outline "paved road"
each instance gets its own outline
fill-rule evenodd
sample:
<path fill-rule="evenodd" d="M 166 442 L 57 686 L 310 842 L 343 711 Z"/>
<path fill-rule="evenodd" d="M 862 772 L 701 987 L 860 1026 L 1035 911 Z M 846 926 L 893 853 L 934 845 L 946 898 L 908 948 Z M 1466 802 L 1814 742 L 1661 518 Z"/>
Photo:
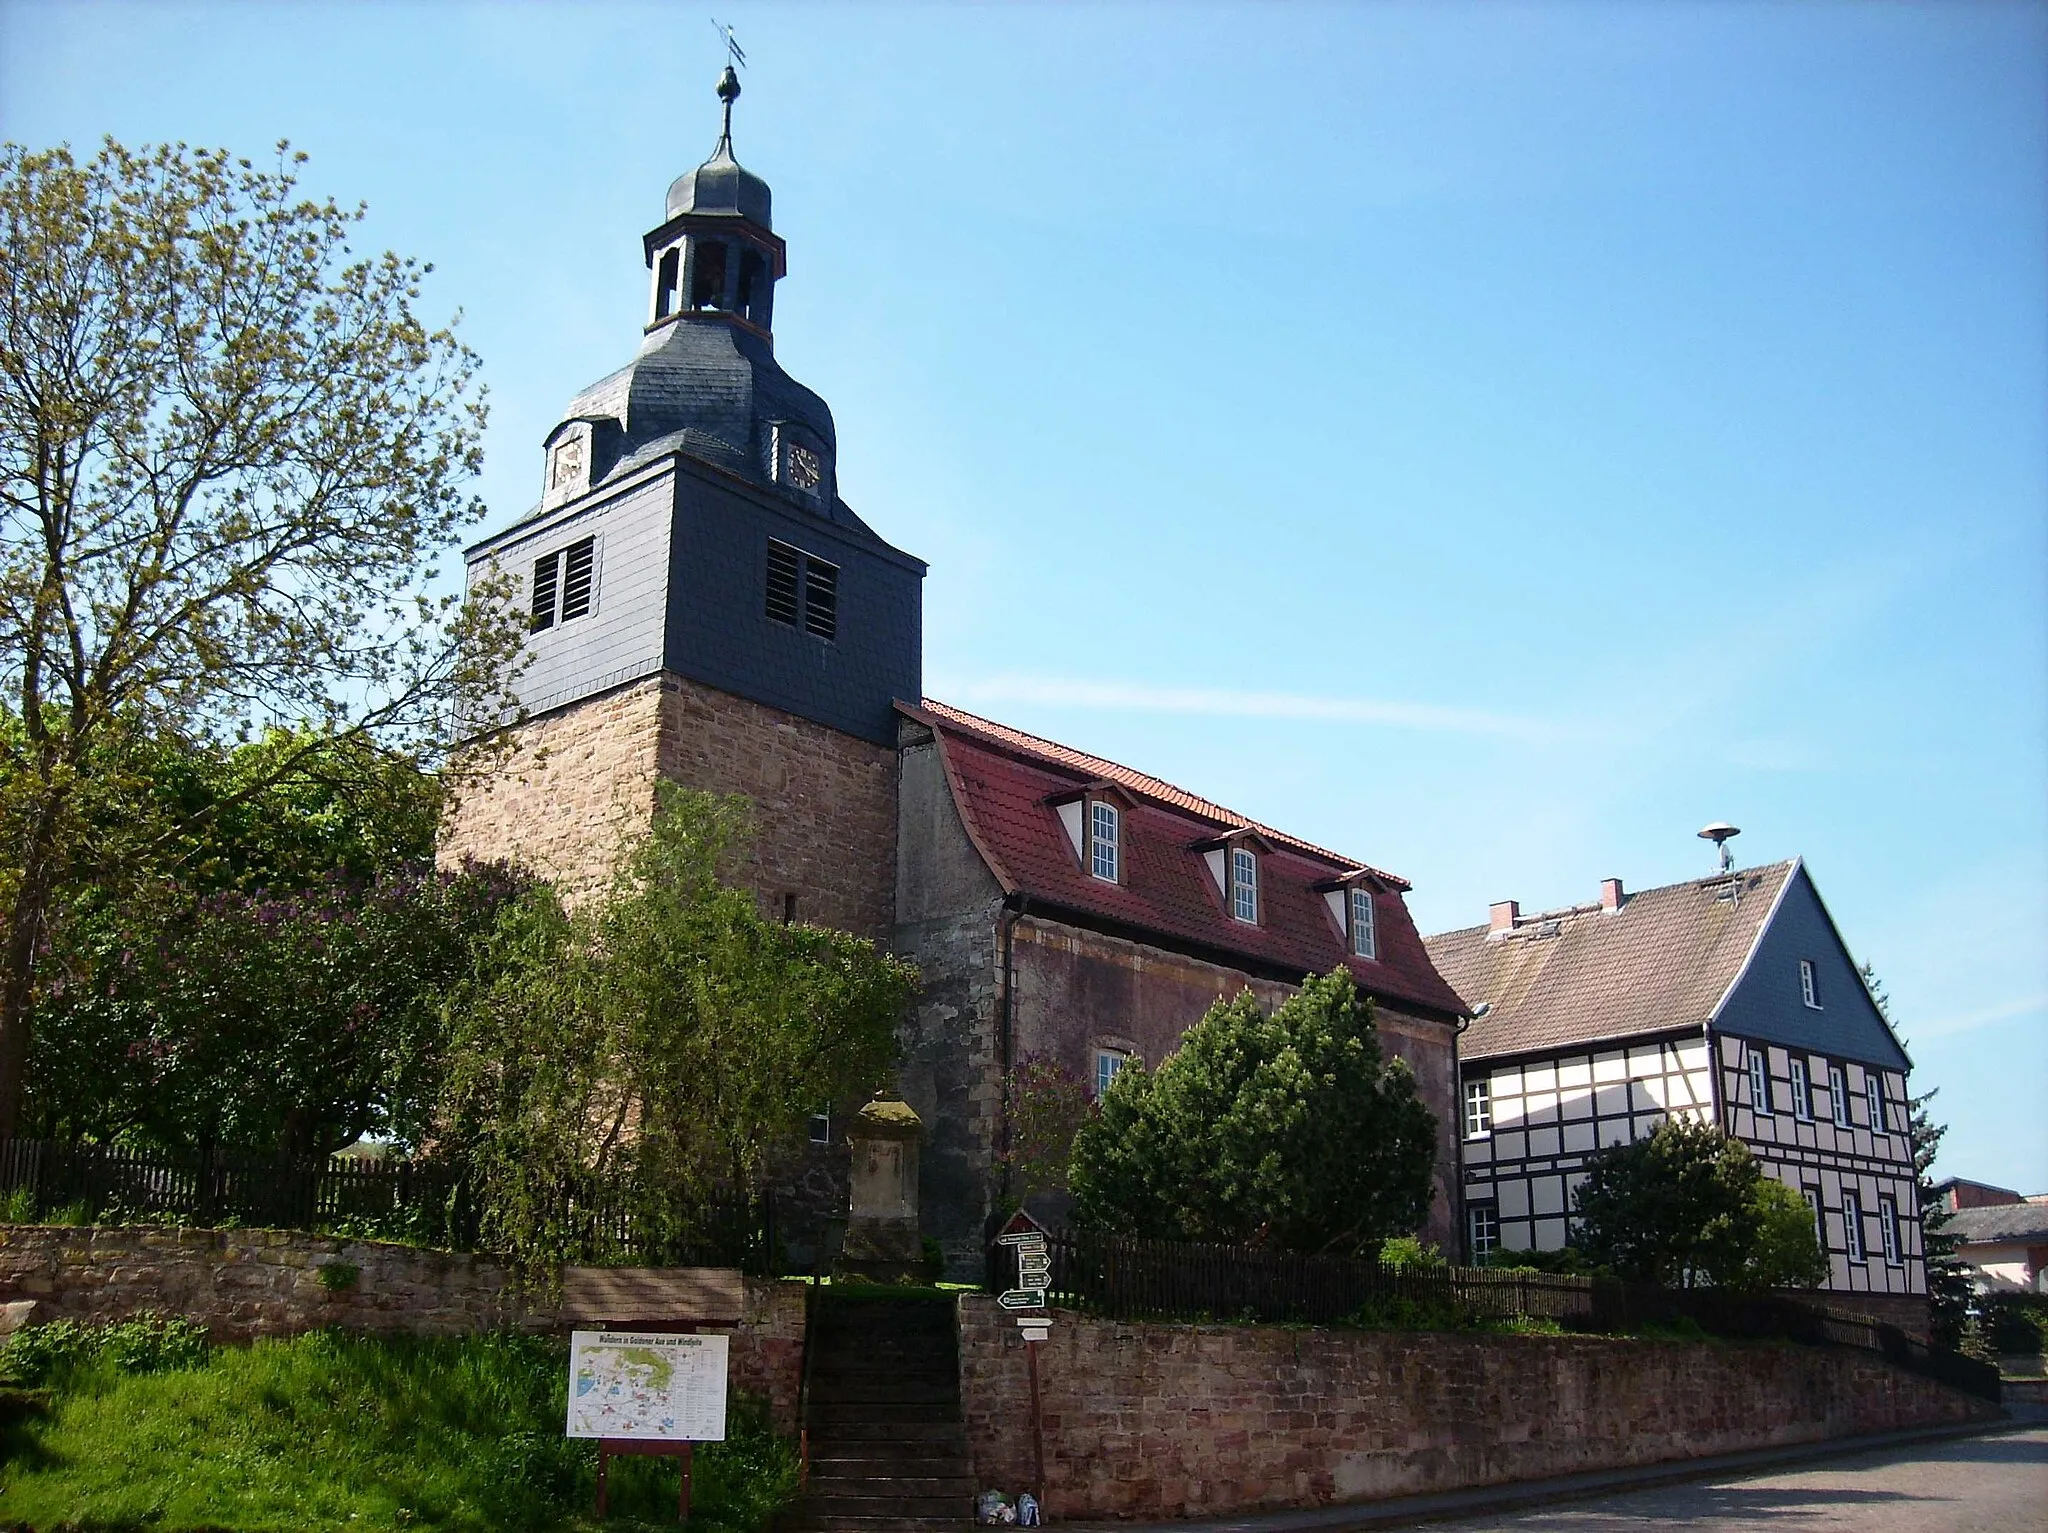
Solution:
<path fill-rule="evenodd" d="M 1440 1533 L 1620 1533 L 1625 1530 L 1671 1527 L 1715 1533 L 1834 1533 L 1834 1529 L 1888 1533 L 2040 1533 L 2048 1528 L 2048 1425 L 2025 1431 L 1962 1439 L 1828 1460 L 1809 1467 L 1720 1480 L 1702 1481 L 1566 1503 L 1539 1510 L 1421 1525 Z"/>

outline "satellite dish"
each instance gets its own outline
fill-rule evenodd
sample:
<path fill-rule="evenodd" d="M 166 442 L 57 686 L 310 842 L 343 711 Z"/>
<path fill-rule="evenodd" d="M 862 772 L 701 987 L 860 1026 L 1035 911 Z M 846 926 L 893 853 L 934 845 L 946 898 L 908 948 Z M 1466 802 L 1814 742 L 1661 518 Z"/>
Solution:
<path fill-rule="evenodd" d="M 1712 822 L 1697 832 L 1699 838 L 1712 841 L 1719 851 L 1721 872 L 1732 870 L 1732 853 L 1726 843 L 1741 832 L 1739 828 L 1725 822 Z"/>

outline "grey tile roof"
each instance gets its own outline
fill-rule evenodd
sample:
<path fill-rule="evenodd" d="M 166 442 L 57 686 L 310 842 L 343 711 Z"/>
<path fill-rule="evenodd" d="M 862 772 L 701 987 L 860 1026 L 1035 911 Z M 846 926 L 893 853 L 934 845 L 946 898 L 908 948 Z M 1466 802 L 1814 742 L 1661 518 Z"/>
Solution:
<path fill-rule="evenodd" d="M 1469 1059 L 1507 1056 L 1565 1045 L 1703 1025 L 1739 975 L 1795 862 L 1790 861 L 1713 878 L 1647 890 L 1627 896 L 1617 912 L 1586 905 L 1522 918 L 1510 933 L 1495 936 L 1483 925 L 1425 938 L 1429 958 L 1470 1009 L 1486 1003 L 1488 1013 L 1474 1019 L 1460 1041 L 1460 1055 Z M 1741 897 L 1728 899 L 1731 880 Z"/>
<path fill-rule="evenodd" d="M 2048 1203 L 2027 1203 L 1987 1206 L 1962 1209 L 1951 1217 L 1946 1229 L 1971 1244 L 2035 1241 L 2048 1242 Z"/>

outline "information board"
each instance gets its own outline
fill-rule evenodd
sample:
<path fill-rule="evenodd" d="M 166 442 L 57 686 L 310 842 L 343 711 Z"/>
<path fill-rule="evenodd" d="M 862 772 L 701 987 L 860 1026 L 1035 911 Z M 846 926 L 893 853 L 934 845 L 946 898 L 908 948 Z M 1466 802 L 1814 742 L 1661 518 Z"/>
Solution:
<path fill-rule="evenodd" d="M 726 1336 L 626 1331 L 574 1331 L 571 1338 L 567 1433 L 569 1437 L 683 1441 L 723 1441 L 725 1433 L 728 1340 Z"/>

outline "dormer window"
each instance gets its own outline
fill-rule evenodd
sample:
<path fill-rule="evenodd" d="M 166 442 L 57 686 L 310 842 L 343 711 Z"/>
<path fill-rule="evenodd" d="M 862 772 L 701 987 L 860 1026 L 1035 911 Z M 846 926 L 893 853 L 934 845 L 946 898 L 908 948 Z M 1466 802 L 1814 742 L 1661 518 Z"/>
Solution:
<path fill-rule="evenodd" d="M 1354 886 L 1349 892 L 1350 950 L 1354 956 L 1370 960 L 1377 959 L 1375 910 L 1371 889 Z"/>
<path fill-rule="evenodd" d="M 1090 871 L 1095 878 L 1118 883 L 1120 876 L 1120 814 L 1115 805 L 1098 799 L 1090 802 L 1088 808 Z"/>
<path fill-rule="evenodd" d="M 1259 918 L 1258 863 L 1256 853 L 1249 847 L 1238 845 L 1230 848 L 1230 903 L 1232 916 L 1240 922 L 1256 924 Z"/>

